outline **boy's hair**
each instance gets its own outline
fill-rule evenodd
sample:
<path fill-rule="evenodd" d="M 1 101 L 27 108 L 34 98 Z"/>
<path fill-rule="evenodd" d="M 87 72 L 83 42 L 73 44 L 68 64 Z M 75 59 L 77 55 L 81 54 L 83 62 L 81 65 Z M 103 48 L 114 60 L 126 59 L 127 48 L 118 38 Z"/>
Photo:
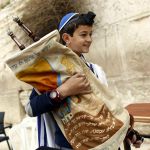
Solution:
<path fill-rule="evenodd" d="M 60 22 L 59 28 L 60 36 L 60 43 L 64 44 L 63 45 L 67 44 L 63 41 L 62 37 L 63 33 L 66 33 L 70 35 L 71 36 L 73 36 L 73 34 L 77 28 L 81 25 L 93 26 L 91 25 L 93 25 L 95 16 L 96 16 L 95 13 L 94 13 L 90 11 L 86 14 L 70 13 L 64 16 Z"/>

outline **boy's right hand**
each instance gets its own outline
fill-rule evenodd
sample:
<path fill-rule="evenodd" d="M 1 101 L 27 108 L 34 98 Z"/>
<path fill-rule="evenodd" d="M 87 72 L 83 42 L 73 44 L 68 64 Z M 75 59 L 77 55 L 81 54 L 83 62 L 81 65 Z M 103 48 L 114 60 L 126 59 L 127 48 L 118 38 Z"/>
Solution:
<path fill-rule="evenodd" d="M 86 74 L 79 73 L 77 73 L 65 81 L 62 85 L 57 88 L 58 92 L 62 95 L 60 96 L 64 96 L 62 97 L 65 98 L 68 96 L 72 96 L 80 94 L 86 94 L 91 93 L 91 89 L 90 84 L 85 75 Z"/>

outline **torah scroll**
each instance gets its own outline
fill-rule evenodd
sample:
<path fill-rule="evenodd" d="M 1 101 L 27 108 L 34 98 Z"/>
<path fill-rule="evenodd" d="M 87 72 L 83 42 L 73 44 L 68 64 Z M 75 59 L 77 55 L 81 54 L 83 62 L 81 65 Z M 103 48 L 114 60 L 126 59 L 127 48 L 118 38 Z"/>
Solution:
<path fill-rule="evenodd" d="M 117 150 L 120 145 L 125 137 L 127 131 L 129 127 L 129 116 L 127 111 L 121 106 L 120 101 L 121 101 L 118 97 L 113 95 L 109 89 L 103 85 L 101 83 L 90 70 L 85 64 L 73 51 L 59 43 L 59 34 L 57 30 L 55 30 L 42 38 L 37 42 L 31 45 L 24 50 L 17 53 L 6 61 L 8 65 L 15 74 L 18 79 L 31 85 L 35 88 L 41 93 L 57 88 L 60 85 L 69 77 L 73 75 L 76 72 L 83 72 L 86 76 L 90 83 L 92 89 L 92 93 L 88 94 L 82 94 L 75 96 L 69 97 L 56 109 L 52 112 L 61 130 L 68 141 L 72 146 L 74 150 Z"/>

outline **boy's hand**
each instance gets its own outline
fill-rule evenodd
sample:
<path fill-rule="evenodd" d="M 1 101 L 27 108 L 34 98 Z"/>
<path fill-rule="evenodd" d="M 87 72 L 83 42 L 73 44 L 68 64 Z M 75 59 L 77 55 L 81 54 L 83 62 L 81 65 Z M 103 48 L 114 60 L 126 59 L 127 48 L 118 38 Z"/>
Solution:
<path fill-rule="evenodd" d="M 91 92 L 91 89 L 89 81 L 87 80 L 85 74 L 79 73 L 77 73 L 65 81 L 62 85 L 57 88 L 58 91 L 63 97 L 64 98 L 68 96 L 72 96 L 80 94 L 87 94 Z"/>
<path fill-rule="evenodd" d="M 125 140 L 127 140 L 129 144 L 134 144 L 132 145 L 136 148 L 140 148 L 140 147 L 144 140 L 144 138 L 140 136 L 140 134 L 135 130 L 133 129 L 130 131 L 129 132 L 126 138 L 128 138 Z"/>

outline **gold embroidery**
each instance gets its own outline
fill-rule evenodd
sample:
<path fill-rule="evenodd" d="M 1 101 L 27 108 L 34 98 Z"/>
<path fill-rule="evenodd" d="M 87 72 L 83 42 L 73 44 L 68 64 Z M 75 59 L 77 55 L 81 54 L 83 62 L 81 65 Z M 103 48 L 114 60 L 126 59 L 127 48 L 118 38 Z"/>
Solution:
<path fill-rule="evenodd" d="M 73 74 L 75 66 L 71 61 L 70 62 L 67 56 L 63 56 L 61 61 L 61 65 L 62 63 L 66 68 L 66 69 L 69 74 Z"/>
<path fill-rule="evenodd" d="M 75 114 L 71 119 L 69 123 L 62 124 L 64 125 L 64 129 L 68 140 L 72 146 L 74 150 L 87 150 L 91 148 L 93 148 L 105 142 L 106 141 L 116 133 L 123 125 L 123 123 L 117 119 L 109 112 L 108 108 L 107 108 L 104 104 L 102 108 L 96 116 L 92 116 L 91 114 L 85 112 L 81 112 L 81 111 Z M 104 117 L 99 117 L 102 116 Z"/>

